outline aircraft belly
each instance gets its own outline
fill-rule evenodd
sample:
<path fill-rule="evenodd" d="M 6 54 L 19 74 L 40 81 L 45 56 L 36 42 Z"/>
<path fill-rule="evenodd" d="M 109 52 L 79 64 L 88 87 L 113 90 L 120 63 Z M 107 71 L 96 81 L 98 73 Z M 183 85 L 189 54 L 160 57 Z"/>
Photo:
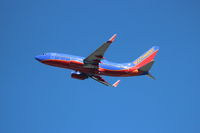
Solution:
<path fill-rule="evenodd" d="M 103 69 L 99 69 L 100 73 L 100 74 L 110 76 L 122 76 L 127 74 L 128 73 L 128 69 L 124 70 L 113 70 Z"/>
<path fill-rule="evenodd" d="M 70 61 L 62 60 L 48 59 L 50 60 L 46 60 L 42 61 L 42 63 L 53 66 L 58 67 L 64 68 L 68 68 L 70 63 Z"/>
<path fill-rule="evenodd" d="M 125 77 L 136 76 L 141 75 L 141 72 L 136 70 L 127 69 L 121 70 L 111 70 L 103 69 L 99 69 L 100 73 L 100 75 L 110 76 L 119 77 Z"/>

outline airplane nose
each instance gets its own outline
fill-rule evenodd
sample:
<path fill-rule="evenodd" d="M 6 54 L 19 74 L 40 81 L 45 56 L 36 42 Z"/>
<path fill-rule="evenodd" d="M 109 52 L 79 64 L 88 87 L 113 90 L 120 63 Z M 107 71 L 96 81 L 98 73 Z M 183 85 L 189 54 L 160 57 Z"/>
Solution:
<path fill-rule="evenodd" d="M 43 60 L 43 56 L 41 55 L 37 55 L 39 56 L 35 56 L 35 59 L 39 61 L 42 61 Z"/>

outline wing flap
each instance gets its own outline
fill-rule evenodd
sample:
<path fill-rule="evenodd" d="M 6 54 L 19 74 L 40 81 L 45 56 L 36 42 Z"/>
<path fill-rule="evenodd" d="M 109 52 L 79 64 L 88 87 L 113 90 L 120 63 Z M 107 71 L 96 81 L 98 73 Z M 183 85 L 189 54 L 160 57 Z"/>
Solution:
<path fill-rule="evenodd" d="M 120 80 L 117 81 L 113 84 L 111 84 L 104 80 L 101 76 L 95 76 L 97 75 L 94 76 L 90 76 L 91 78 L 107 86 L 116 87 L 117 87 L 120 81 Z"/>

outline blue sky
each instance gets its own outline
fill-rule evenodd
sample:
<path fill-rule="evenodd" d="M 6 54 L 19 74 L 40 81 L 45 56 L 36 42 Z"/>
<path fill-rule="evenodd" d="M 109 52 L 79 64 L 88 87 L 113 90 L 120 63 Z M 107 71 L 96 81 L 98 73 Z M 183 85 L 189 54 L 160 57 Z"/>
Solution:
<path fill-rule="evenodd" d="M 166 1 L 160 0 L 79 0 L 8 0 L 4 1 L 0 1 L 0 15 L 1 19 L 0 24 L 1 67 L 0 86 L 0 133 L 42 133 L 46 132 L 51 133 L 109 133 L 111 132 L 120 133 L 124 132 L 131 133 L 199 133 L 200 115 L 199 116 L 200 109 L 199 105 L 200 99 L 199 71 L 200 17 L 200 3 L 196 0 L 170 0 Z M 35 60 L 34 56 L 46 52 L 57 52 L 83 56 L 87 56 L 115 33 L 119 34 L 117 38 L 105 55 L 106 59 L 116 62 L 127 62 L 132 61 L 154 45 L 160 46 L 160 50 L 156 58 L 156 62 L 151 71 L 157 80 L 152 80 L 145 76 L 124 78 L 105 77 L 105 79 L 112 83 L 121 78 L 120 86 L 116 88 L 106 87 L 90 79 L 89 80 L 81 81 L 69 78 L 72 71 L 43 65 Z"/>

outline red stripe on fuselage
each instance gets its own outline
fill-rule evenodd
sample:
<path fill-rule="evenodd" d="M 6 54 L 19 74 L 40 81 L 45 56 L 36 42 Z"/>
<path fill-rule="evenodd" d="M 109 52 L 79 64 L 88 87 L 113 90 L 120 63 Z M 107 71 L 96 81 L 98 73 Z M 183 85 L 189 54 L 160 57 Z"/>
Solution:
<path fill-rule="evenodd" d="M 81 62 L 76 61 L 72 60 L 68 61 L 64 60 L 52 59 L 47 59 L 49 60 L 45 60 L 41 61 L 42 63 L 53 66 L 63 68 L 71 69 L 77 71 L 84 72 L 82 73 L 87 73 L 91 72 L 91 69 L 85 68 L 83 67 L 83 63 Z"/>
<path fill-rule="evenodd" d="M 89 68 L 85 68 L 83 67 L 83 63 L 78 61 L 70 60 L 70 61 L 54 59 L 47 59 L 49 60 L 45 60 L 41 61 L 42 63 L 53 66 L 58 67 L 70 69 L 77 71 L 79 71 L 85 73 L 89 73 L 101 75 L 112 76 L 121 77 L 136 76 L 141 74 L 143 72 L 136 71 L 138 70 L 134 69 L 130 68 L 132 69 L 127 68 L 129 69 L 117 70 L 113 70 L 101 68 L 99 68 L 99 70 Z"/>

